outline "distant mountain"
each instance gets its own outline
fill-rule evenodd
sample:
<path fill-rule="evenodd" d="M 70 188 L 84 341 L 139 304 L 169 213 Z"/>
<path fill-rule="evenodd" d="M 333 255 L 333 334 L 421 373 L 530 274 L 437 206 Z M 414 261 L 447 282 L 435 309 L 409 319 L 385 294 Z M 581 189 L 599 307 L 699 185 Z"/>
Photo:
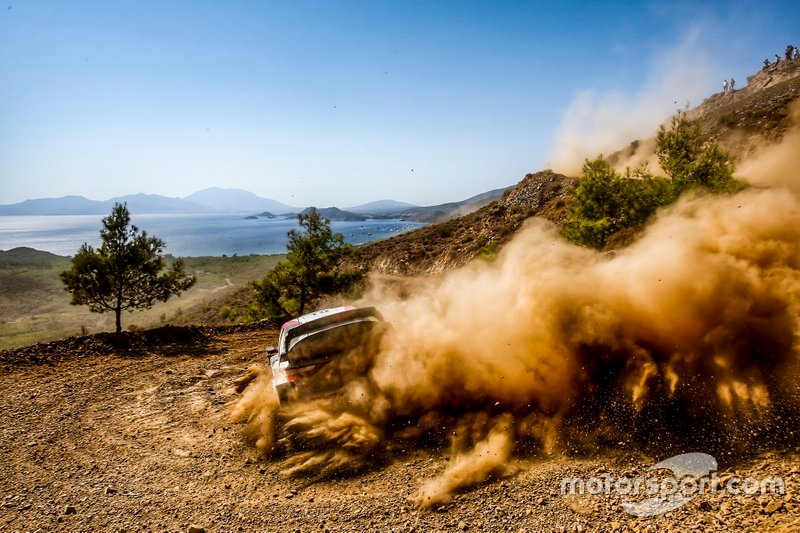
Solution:
<path fill-rule="evenodd" d="M 361 221 L 366 220 L 366 216 L 348 211 L 344 211 L 335 207 L 329 207 L 327 208 L 316 208 L 319 213 L 324 217 L 332 221 Z M 300 213 L 287 213 L 286 217 L 296 217 Z M 311 208 L 310 206 L 302 211 L 303 214 L 308 212 Z"/>
<path fill-rule="evenodd" d="M 130 212 L 136 214 L 157 214 L 194 213 L 208 211 L 206 207 L 176 198 L 171 198 L 158 195 L 149 195 L 139 194 L 122 196 L 103 201 L 90 200 L 82 196 L 68 196 L 57 198 L 52 198 L 29 200 L 20 203 L 7 205 L 0 205 L 0 215 L 38 216 L 57 215 L 105 215 L 109 214 L 115 203 L 126 203 Z"/>
<path fill-rule="evenodd" d="M 453 202 L 431 206 L 423 207 L 417 207 L 405 210 L 400 214 L 403 219 L 420 222 L 437 223 L 442 222 L 469 214 L 476 211 L 494 201 L 503 197 L 504 193 L 513 187 L 504 188 L 488 191 L 459 202 Z"/>
<path fill-rule="evenodd" d="M 109 213 L 114 203 L 126 203 L 130 212 L 136 214 L 179 214 L 203 212 L 207 210 L 204 206 L 185 199 L 150 194 L 138 193 L 138 194 L 116 197 L 102 203 L 106 206 L 102 213 Z"/>
<path fill-rule="evenodd" d="M 115 203 L 125 203 L 132 214 L 177 214 L 219 212 L 250 213 L 254 211 L 267 211 L 271 213 L 283 213 L 300 210 L 299 208 L 288 206 L 277 201 L 260 197 L 247 191 L 235 189 L 209 188 L 195 193 L 184 198 L 172 197 L 143 193 L 121 196 L 102 201 L 91 200 L 81 196 L 67 196 L 56 198 L 33 199 L 14 204 L 0 205 L 0 215 L 30 215 L 34 216 L 53 215 L 108 215 Z"/>
<path fill-rule="evenodd" d="M 82 196 L 71 195 L 58 198 L 50 198 L 26 200 L 19 203 L 7 205 L 0 205 L 0 215 L 90 215 L 103 213 L 105 209 L 103 202 L 90 200 Z"/>
<path fill-rule="evenodd" d="M 347 211 L 334 207 L 329 207 L 327 208 L 318 208 L 317 210 L 321 213 L 323 217 L 327 218 L 332 221 L 361 221 L 366 220 L 365 216 L 355 213 Z M 307 208 L 304 212 L 308 211 Z"/>
<path fill-rule="evenodd" d="M 108 215 L 115 202 L 126 203 L 131 214 L 178 214 L 220 212 L 254 214 L 264 217 L 279 215 L 296 216 L 301 209 L 239 189 L 211 187 L 182 198 L 140 193 L 116 197 L 103 201 L 90 200 L 82 196 L 66 196 L 58 198 L 35 199 L 8 205 L 0 205 L 0 215 Z M 371 202 L 344 210 L 333 207 L 318 209 L 327 218 L 337 221 L 395 217 L 422 222 L 439 222 L 470 213 L 500 197 L 506 189 L 496 189 L 462 201 L 424 207 L 388 199 Z"/>
<path fill-rule="evenodd" d="M 274 200 L 258 196 L 251 192 L 239 189 L 212 187 L 194 193 L 182 199 L 197 204 L 215 211 L 240 212 L 267 211 L 271 213 L 282 214 L 299 210 L 299 208 L 290 206 Z"/>
<path fill-rule="evenodd" d="M 513 187 L 506 187 L 485 192 L 458 202 L 452 202 L 430 206 L 419 206 L 389 199 L 376 201 L 353 207 L 347 208 L 346 212 L 361 214 L 368 216 L 384 218 L 389 217 L 396 217 L 417 222 L 438 223 L 469 214 L 502 197 L 504 193 Z"/>
<path fill-rule="evenodd" d="M 369 214 L 375 214 L 382 215 L 400 213 L 409 209 L 418 207 L 417 205 L 388 199 L 371 202 L 353 207 L 346 208 L 346 210 L 354 213 Z"/>

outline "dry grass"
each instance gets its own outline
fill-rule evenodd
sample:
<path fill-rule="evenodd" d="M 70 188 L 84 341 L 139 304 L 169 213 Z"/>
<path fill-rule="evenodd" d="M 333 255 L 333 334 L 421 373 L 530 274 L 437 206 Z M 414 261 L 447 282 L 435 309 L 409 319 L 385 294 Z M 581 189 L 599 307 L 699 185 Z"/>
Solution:
<path fill-rule="evenodd" d="M 58 274 L 69 267 L 70 259 L 32 250 L 0 252 L 0 350 L 8 349 L 70 336 L 103 331 L 114 331 L 114 316 L 109 313 L 104 314 L 90 313 L 86 307 L 70 305 L 70 294 L 65 291 Z M 194 319 L 204 323 L 207 316 L 219 316 L 219 309 L 223 304 L 232 305 L 225 297 L 233 295 L 250 281 L 264 276 L 282 256 L 244 256 L 240 257 L 209 257 L 185 258 L 186 270 L 198 277 L 197 285 L 179 297 L 175 297 L 148 310 L 128 313 L 123 316 L 123 328 L 146 328 L 172 323 L 193 323 Z M 231 314 L 228 319 L 234 321 L 241 315 Z"/>

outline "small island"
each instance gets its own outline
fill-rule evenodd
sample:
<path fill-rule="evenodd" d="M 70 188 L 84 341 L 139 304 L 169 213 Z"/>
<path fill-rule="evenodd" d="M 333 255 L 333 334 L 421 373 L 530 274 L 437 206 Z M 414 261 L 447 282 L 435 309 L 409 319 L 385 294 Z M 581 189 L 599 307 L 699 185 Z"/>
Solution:
<path fill-rule="evenodd" d="M 323 217 L 332 221 L 363 221 L 367 220 L 367 217 L 353 212 L 345 211 L 335 207 L 329 207 L 327 208 L 317 208 L 317 210 Z M 288 213 L 284 216 L 288 218 L 297 217 L 300 213 Z M 310 208 L 306 208 L 302 213 L 307 213 Z"/>

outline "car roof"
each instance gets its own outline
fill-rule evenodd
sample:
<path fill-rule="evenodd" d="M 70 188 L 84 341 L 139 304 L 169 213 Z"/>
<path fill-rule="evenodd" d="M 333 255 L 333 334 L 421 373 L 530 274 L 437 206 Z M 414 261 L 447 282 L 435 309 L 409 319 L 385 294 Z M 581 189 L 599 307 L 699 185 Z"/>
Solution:
<path fill-rule="evenodd" d="M 302 315 L 283 324 L 281 329 L 289 330 L 304 324 L 326 317 L 349 311 L 355 310 L 357 308 L 353 306 L 341 306 L 339 307 L 329 308 L 316 311 Z"/>

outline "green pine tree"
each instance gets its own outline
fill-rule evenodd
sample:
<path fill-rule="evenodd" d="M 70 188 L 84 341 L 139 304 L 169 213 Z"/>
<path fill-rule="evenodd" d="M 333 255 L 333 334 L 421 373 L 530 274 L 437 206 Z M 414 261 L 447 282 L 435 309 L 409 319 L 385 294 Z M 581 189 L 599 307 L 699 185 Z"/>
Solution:
<path fill-rule="evenodd" d="M 563 235 L 577 244 L 603 249 L 611 243 L 616 244 L 629 240 L 631 236 L 642 229 L 660 207 L 673 203 L 684 192 L 691 189 L 704 190 L 713 194 L 734 193 L 747 186 L 733 177 L 734 168 L 727 153 L 717 145 L 705 143 L 699 128 L 690 124 L 682 112 L 672 119 L 670 128 L 660 127 L 656 139 L 656 154 L 667 177 L 654 176 L 644 167 L 620 175 L 600 156 L 584 164 L 582 175 L 572 194 L 576 201 L 567 211 Z"/>
<path fill-rule="evenodd" d="M 72 260 L 70 269 L 59 274 L 66 288 L 72 295 L 71 305 L 87 305 L 92 312 L 115 312 L 116 331 L 121 332 L 121 312 L 150 308 L 158 301 L 166 302 L 172 295 L 177 295 L 194 285 L 196 278 L 185 274 L 182 260 L 175 261 L 168 268 L 161 254 L 165 245 L 164 241 L 156 237 L 149 237 L 147 233 L 130 224 L 130 214 L 125 204 L 116 203 L 110 215 L 102 220 L 103 228 L 100 232 L 102 243 L 98 250 L 84 243 Z"/>
<path fill-rule="evenodd" d="M 341 258 L 352 251 L 352 246 L 344 241 L 344 236 L 331 230 L 330 221 L 322 216 L 314 207 L 299 215 L 298 221 L 302 231 L 291 229 L 288 233 L 289 241 L 287 245 L 288 252 L 286 260 L 282 261 L 262 279 L 251 283 L 256 291 L 256 304 L 250 308 L 250 316 L 254 319 L 272 316 L 288 316 L 296 313 L 302 315 L 308 304 L 323 295 L 342 292 L 364 277 L 362 272 L 338 271 L 334 269 Z"/>

